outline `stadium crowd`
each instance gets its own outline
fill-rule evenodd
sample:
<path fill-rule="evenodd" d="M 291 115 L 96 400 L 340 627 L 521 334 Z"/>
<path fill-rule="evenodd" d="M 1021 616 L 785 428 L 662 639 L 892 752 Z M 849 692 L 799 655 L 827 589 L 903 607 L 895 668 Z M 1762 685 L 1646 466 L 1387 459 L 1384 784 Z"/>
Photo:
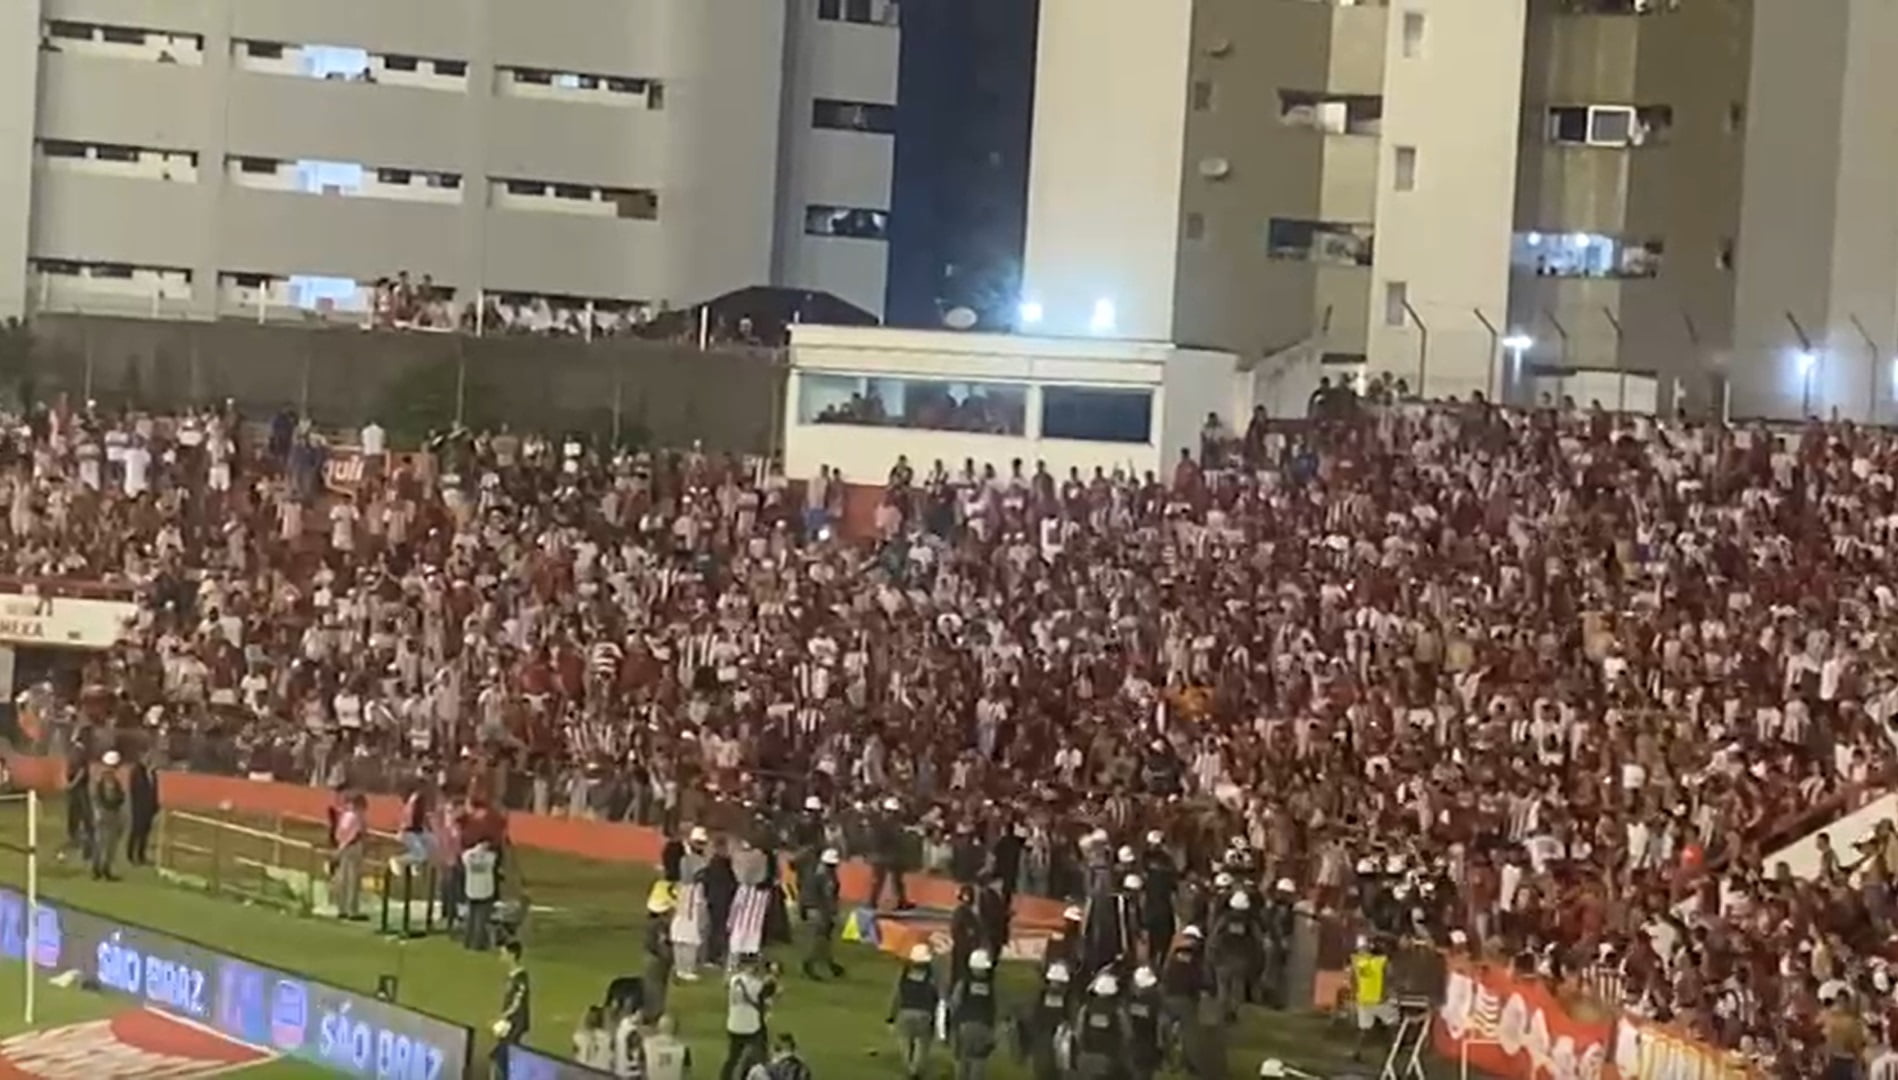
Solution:
<path fill-rule="evenodd" d="M 1332 407 L 1308 423 L 1264 419 L 1160 476 L 1052 474 L 1032 462 L 897 464 L 868 542 L 836 537 L 844 493 L 833 479 L 793 485 L 770 465 L 703 454 L 614 454 L 565 437 L 454 433 L 428 459 L 391 456 L 375 428 L 360 483 L 328 487 L 315 433 L 286 416 L 260 432 L 219 411 L 173 417 L 39 410 L 0 439 L 7 505 L 0 570 L 21 578 L 118 581 L 141 600 L 126 646 L 95 664 L 61 728 L 107 722 L 180 762 L 324 784 L 396 786 L 422 772 L 471 799 L 668 825 L 718 821 L 717 806 L 822 811 L 828 839 L 891 870 L 929 868 L 1053 897 L 1137 893 L 1149 931 L 1202 926 L 1237 893 L 1287 895 L 1378 935 L 1427 938 L 1589 984 L 1790 1076 L 1808 1076 L 1879 1035 L 1895 1002 L 1888 960 L 1898 837 L 1832 855 L 1810 881 L 1761 863 L 1788 821 L 1888 780 L 1898 704 L 1898 437 L 1821 422 L 1786 431 L 1470 404 Z M 1122 877 L 1122 847 L 1152 848 L 1178 873 Z"/>

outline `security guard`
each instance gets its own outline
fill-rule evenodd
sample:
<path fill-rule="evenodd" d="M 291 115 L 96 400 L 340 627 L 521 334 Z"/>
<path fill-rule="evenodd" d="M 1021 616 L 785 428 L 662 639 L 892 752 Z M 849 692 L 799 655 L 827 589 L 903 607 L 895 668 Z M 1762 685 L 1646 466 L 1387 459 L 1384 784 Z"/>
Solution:
<path fill-rule="evenodd" d="M 1124 1057 L 1129 1041 L 1126 1018 L 1121 1008 L 1118 980 L 1110 971 L 1096 976 L 1089 989 L 1089 997 L 1081 1006 L 1075 1022 L 1075 1076 L 1080 1080 L 1106 1080 L 1115 1075 Z"/>
<path fill-rule="evenodd" d="M 969 954 L 966 975 L 952 987 L 948 1011 L 954 1042 L 957 1080 L 984 1080 L 988 1058 L 994 1052 L 997 1008 L 992 955 L 985 949 L 975 949 Z"/>
<path fill-rule="evenodd" d="M 837 929 L 840 899 L 838 872 L 840 853 L 834 848 L 827 848 L 821 854 L 807 883 L 800 881 L 800 902 L 807 914 L 810 936 L 802 969 L 806 976 L 815 979 L 843 977 L 844 969 L 834 961 L 833 943 Z"/>
<path fill-rule="evenodd" d="M 1023 1041 L 1022 1052 L 1028 1059 L 1035 1080 L 1058 1080 L 1062 1073 L 1061 1043 L 1067 1034 L 1072 1004 L 1072 986 L 1069 967 L 1065 962 L 1054 962 L 1045 970 L 1034 1002 L 1023 1014 L 1017 1030 Z"/>
<path fill-rule="evenodd" d="M 790 833 L 793 851 L 793 866 L 800 892 L 798 900 L 799 913 L 806 916 L 809 902 L 803 895 L 805 884 L 816 872 L 822 852 L 825 847 L 826 828 L 823 801 L 815 794 L 805 797 L 802 811 L 790 824 Z"/>
<path fill-rule="evenodd" d="M 1057 963 L 1066 964 L 1071 973 L 1080 967 L 1083 959 L 1082 948 L 1082 934 L 1083 912 L 1080 907 L 1071 905 L 1064 909 L 1060 928 L 1051 935 L 1045 946 L 1042 967 L 1044 976 L 1050 967 Z"/>
<path fill-rule="evenodd" d="M 911 1080 L 920 1080 L 925 1071 L 935 1029 L 935 1017 L 940 998 L 929 945 L 919 943 L 910 950 L 907 963 L 899 975 L 893 994 L 887 1022 L 892 1026 L 899 1044 L 905 1075 Z"/>
<path fill-rule="evenodd" d="M 1245 1001 L 1259 951 L 1259 941 L 1251 911 L 1251 896 L 1242 889 L 1232 893 L 1227 900 L 1227 910 L 1218 923 L 1213 961 L 1219 1005 L 1228 1023 L 1236 1019 L 1238 1008 Z"/>
<path fill-rule="evenodd" d="M 1263 968 L 1261 976 L 1264 1003 L 1274 1008 L 1284 1008 L 1285 992 L 1285 974 L 1296 924 L 1296 886 L 1290 878 L 1280 878 L 1275 884 L 1272 896 L 1267 899 L 1261 920 L 1263 932 Z"/>
<path fill-rule="evenodd" d="M 1132 1080 L 1151 1080 L 1160 1067 L 1162 1060 L 1160 1025 L 1163 1013 L 1163 1005 L 1158 987 L 1159 980 L 1151 966 L 1142 965 L 1133 970 L 1133 991 L 1127 998 L 1125 1009 L 1129 1042 L 1128 1067 Z"/>
<path fill-rule="evenodd" d="M 1395 1022 L 1397 1009 L 1386 1001 L 1386 979 L 1388 960 L 1380 943 L 1374 937 L 1359 937 L 1350 961 L 1351 990 L 1356 1020 L 1357 1036 L 1353 1046 L 1352 1061 L 1359 1061 L 1364 1046 L 1372 1030 L 1381 1023 L 1389 1025 Z"/>
<path fill-rule="evenodd" d="M 642 987 L 641 1013 L 646 1023 L 651 1024 L 665 1013 L 675 951 L 670 936 L 671 920 L 677 901 L 676 884 L 662 880 L 655 883 L 648 900 L 646 930 L 643 942 L 646 958 Z"/>

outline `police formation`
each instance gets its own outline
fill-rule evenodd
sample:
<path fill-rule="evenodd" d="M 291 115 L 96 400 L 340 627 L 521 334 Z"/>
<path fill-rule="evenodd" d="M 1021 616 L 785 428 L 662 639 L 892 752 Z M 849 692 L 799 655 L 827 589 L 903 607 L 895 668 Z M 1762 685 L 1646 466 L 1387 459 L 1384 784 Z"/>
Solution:
<path fill-rule="evenodd" d="M 1267 878 L 1253 849 L 1236 839 L 1203 875 L 1184 872 L 1160 832 L 1148 833 L 1143 846 L 1114 848 L 1098 830 L 1081 843 L 1075 877 L 1081 902 L 1066 909 L 1060 931 L 1049 939 L 1030 1000 L 1004 1003 L 996 985 L 996 964 L 1007 941 L 1015 852 L 1004 839 L 989 848 L 958 847 L 951 864 L 961 885 L 946 957 L 925 946 L 914 946 L 896 980 L 887 1015 L 906 1076 L 923 1077 L 939 1044 L 955 1063 L 958 1080 L 980 1080 L 997 1050 L 1018 1054 L 1038 1080 L 1144 1080 L 1171 1066 L 1203 1079 L 1228 1076 L 1228 1033 L 1245 1004 L 1285 1008 L 1286 970 L 1299 922 L 1297 886 L 1289 878 Z M 1451 904 L 1440 875 L 1407 870 L 1400 859 L 1359 862 L 1351 906 L 1361 914 L 1350 989 L 1362 1033 L 1389 1017 L 1383 941 L 1438 934 Z M 803 971 L 814 980 L 841 974 L 830 949 L 839 918 L 839 830 L 825 825 L 821 803 L 813 798 L 791 831 L 807 935 Z M 889 804 L 865 829 L 878 902 L 906 906 L 902 859 L 890 847 L 898 808 Z M 1298 1075 L 1275 1061 L 1265 1063 L 1264 1075 Z"/>

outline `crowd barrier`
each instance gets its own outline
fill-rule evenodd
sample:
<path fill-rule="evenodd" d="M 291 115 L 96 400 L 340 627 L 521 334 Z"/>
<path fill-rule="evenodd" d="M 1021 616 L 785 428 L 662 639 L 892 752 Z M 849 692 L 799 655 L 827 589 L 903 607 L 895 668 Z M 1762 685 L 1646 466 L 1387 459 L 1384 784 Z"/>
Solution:
<path fill-rule="evenodd" d="M 181 771 L 161 773 L 159 798 L 162 808 L 324 820 L 332 802 L 330 791 L 302 785 Z M 598 860 L 657 865 L 667 839 L 660 830 L 639 825 L 514 811 L 506 816 L 509 840 L 522 846 Z M 56 758 L 21 755 L 8 761 L 15 784 L 54 793 L 63 787 L 63 762 Z M 958 887 L 954 881 L 930 875 L 906 875 L 908 898 L 919 907 L 953 909 Z M 839 869 L 841 891 L 845 902 L 864 903 L 870 898 L 872 868 L 860 860 L 849 860 Z M 1013 906 L 1016 917 L 1025 924 L 1050 925 L 1058 922 L 1064 904 L 1051 899 L 1017 895 Z M 394 832 L 403 823 L 403 801 L 394 795 L 367 795 L 370 828 Z"/>
<path fill-rule="evenodd" d="M 1432 1034 L 1436 1051 L 1452 1061 L 1460 1060 L 1467 1041 L 1470 1064 L 1508 1080 L 1757 1080 L 1754 1072 L 1678 1030 L 1558 995 L 1540 982 L 1492 965 L 1452 960 Z M 309 786 L 169 770 L 160 775 L 160 804 L 169 809 L 322 819 L 331 805 L 331 793 Z M 598 860 L 658 864 L 666 838 L 659 830 L 637 825 L 513 811 L 506 816 L 509 839 L 524 846 Z M 16 756 L 9 762 L 14 783 L 44 791 L 61 789 L 64 763 L 50 757 Z M 937 876 L 917 874 L 906 878 L 908 895 L 920 908 L 953 908 L 957 884 Z M 1063 902 L 1018 894 L 1013 904 L 1016 917 L 1025 925 L 1046 927 L 1058 923 Z M 845 902 L 861 904 L 869 900 L 872 869 L 860 860 L 850 860 L 839 871 Z M 400 828 L 403 802 L 392 795 L 369 795 L 370 827 L 390 831 Z M 1342 976 L 1321 962 L 1314 1003 L 1322 1007 L 1333 1001 Z"/>
<path fill-rule="evenodd" d="M 1521 976 L 1496 965 L 1453 960 L 1431 1036 L 1437 1054 L 1509 1080 L 1758 1080 L 1758 1071 L 1678 1030 L 1619 1011 L 1605 1011 L 1584 1000 L 1564 997 L 1539 979 Z"/>

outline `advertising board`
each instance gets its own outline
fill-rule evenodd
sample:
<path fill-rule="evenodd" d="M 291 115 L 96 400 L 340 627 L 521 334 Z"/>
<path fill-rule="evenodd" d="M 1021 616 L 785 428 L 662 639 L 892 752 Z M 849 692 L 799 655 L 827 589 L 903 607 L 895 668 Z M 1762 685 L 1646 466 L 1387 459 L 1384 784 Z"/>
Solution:
<path fill-rule="evenodd" d="M 613 1074 L 582 1065 L 577 1062 L 535 1051 L 519 1045 L 509 1047 L 506 1064 L 506 1080 L 608 1080 Z"/>
<path fill-rule="evenodd" d="M 75 971 L 88 983 L 211 1028 L 244 1043 L 365 1080 L 461 1080 L 469 1071 L 471 1034 L 468 1028 L 364 995 L 242 959 L 214 949 L 54 903 L 39 902 L 33 963 L 47 973 Z M 0 955 L 19 960 L 27 951 L 27 904 L 20 892 L 0 888 Z"/>

